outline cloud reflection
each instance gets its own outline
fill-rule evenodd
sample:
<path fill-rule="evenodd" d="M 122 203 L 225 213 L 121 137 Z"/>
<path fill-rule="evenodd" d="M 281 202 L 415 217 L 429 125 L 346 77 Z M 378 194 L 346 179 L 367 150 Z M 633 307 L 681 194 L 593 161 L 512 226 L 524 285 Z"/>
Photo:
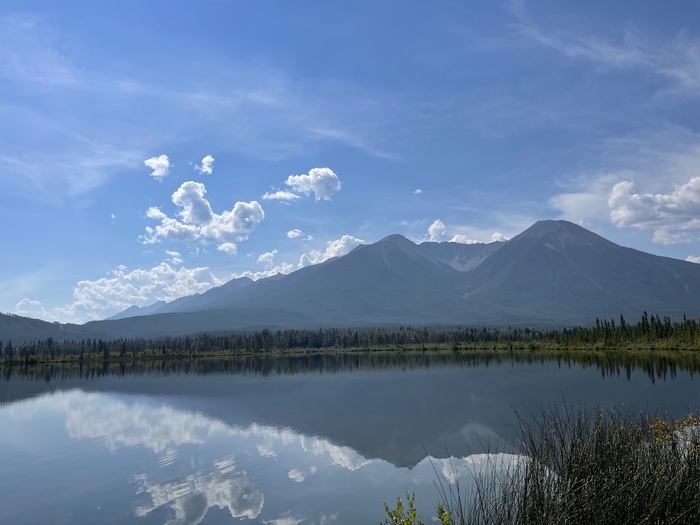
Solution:
<path fill-rule="evenodd" d="M 309 522 L 309 516 L 295 516 L 291 511 L 301 494 L 316 490 L 333 474 L 340 483 L 359 483 L 348 481 L 347 474 L 353 472 L 353 479 L 380 480 L 384 483 L 397 484 L 402 491 L 411 484 L 416 487 L 432 485 L 438 472 L 449 483 L 470 483 L 480 473 L 521 465 L 521 457 L 504 454 L 478 454 L 461 458 L 425 458 L 412 468 L 407 479 L 405 471 L 381 459 L 368 459 L 349 447 L 340 446 L 320 437 L 300 434 L 291 429 L 257 424 L 235 426 L 205 415 L 164 405 L 158 399 L 71 390 L 50 394 L 12 404 L 6 412 L 14 422 L 52 419 L 64 425 L 68 437 L 75 440 L 92 440 L 103 445 L 113 455 L 128 447 L 136 450 L 119 458 L 136 458 L 142 473 L 129 475 L 136 491 L 135 516 L 158 520 L 162 514 L 165 525 L 201 524 L 211 508 L 226 509 L 233 519 L 261 519 L 271 525 L 295 525 Z M 266 511 L 270 516 L 260 516 L 267 500 L 245 470 L 245 465 L 253 465 L 256 478 L 270 484 L 274 501 Z M 340 523 L 339 515 L 318 513 L 315 523 Z M 489 429 L 464 427 L 463 432 Z M 305 499 L 304 512 L 311 511 Z M 359 479 L 357 471 L 366 471 Z"/>
<path fill-rule="evenodd" d="M 209 509 L 215 506 L 221 509 L 228 509 L 233 518 L 242 518 L 255 519 L 262 511 L 264 500 L 263 494 L 254 488 L 248 480 L 244 472 L 236 472 L 233 456 L 214 463 L 214 468 L 209 472 L 199 472 L 187 476 L 183 479 L 158 484 L 151 481 L 147 475 L 136 476 L 137 493 L 147 493 L 150 497 L 150 503 L 137 507 L 135 512 L 137 516 L 145 516 L 158 508 L 166 506 L 172 510 L 166 525 L 200 524 Z"/>

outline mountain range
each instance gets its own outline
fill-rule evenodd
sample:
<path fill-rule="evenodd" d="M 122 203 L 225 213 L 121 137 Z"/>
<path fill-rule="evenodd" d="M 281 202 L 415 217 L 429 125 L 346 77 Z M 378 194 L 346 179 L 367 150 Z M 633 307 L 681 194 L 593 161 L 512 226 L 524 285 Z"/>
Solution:
<path fill-rule="evenodd" d="M 142 308 L 132 307 L 106 320 L 77 325 L 62 325 L 12 316 L 0 316 L 0 340 L 43 337 L 48 333 L 61 338 L 99 337 L 103 338 L 172 336 L 206 332 L 247 331 L 261 329 L 419 325 L 499 325 L 558 326 L 593 323 L 596 318 L 638 317 L 645 311 L 674 318 L 700 316 L 700 265 L 623 247 L 568 221 L 540 221 L 507 242 L 469 244 L 424 242 L 418 245 L 399 235 L 391 235 L 373 244 L 359 246 L 346 255 L 284 275 L 253 281 L 247 278 L 235 279 L 206 292 Z"/>

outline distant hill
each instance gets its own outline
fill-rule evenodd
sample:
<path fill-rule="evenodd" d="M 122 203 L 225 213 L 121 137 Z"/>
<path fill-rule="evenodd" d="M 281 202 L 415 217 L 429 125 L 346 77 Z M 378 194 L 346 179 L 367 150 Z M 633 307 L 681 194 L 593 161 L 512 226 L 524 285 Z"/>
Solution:
<path fill-rule="evenodd" d="M 261 329 L 417 325 L 527 325 L 535 327 L 593 323 L 596 318 L 639 317 L 643 311 L 671 317 L 700 317 L 700 265 L 658 256 L 622 247 L 568 221 L 540 221 L 509 241 L 484 244 L 430 243 L 416 244 L 399 235 L 392 235 L 370 245 L 361 245 L 346 255 L 287 274 L 261 280 L 237 279 L 201 294 L 143 308 L 129 308 L 111 320 L 91 322 L 81 326 L 65 325 L 67 333 L 99 334 L 104 338 L 184 335 L 202 332 L 229 332 Z M 14 317 L 14 328 L 0 328 L 0 339 L 13 338 L 19 322 Z M 36 325 L 37 333 L 48 333 L 45 325 Z"/>
<path fill-rule="evenodd" d="M 50 337 L 57 340 L 72 339 L 81 340 L 87 337 L 93 337 L 93 333 L 88 331 L 82 325 L 53 323 L 11 314 L 0 314 L 0 341 L 18 343 L 40 339 L 47 339 Z"/>
<path fill-rule="evenodd" d="M 164 301 L 159 301 L 151 305 L 143 307 L 139 307 L 134 305 L 121 312 L 118 313 L 113 316 L 108 318 L 108 320 L 116 320 L 125 318 L 134 317 L 152 314 L 158 310 L 162 307 L 168 304 Z"/>

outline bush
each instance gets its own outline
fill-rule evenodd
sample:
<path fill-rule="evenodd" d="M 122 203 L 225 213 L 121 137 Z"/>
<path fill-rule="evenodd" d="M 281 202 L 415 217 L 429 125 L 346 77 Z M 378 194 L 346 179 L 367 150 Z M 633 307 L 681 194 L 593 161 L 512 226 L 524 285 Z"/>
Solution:
<path fill-rule="evenodd" d="M 525 459 L 515 466 L 485 475 L 474 474 L 474 489 L 471 494 L 442 490 L 444 523 L 453 525 L 540 524 L 695 524 L 700 522 L 700 449 L 698 445 L 698 416 L 691 415 L 677 421 L 669 422 L 640 413 L 627 413 L 598 407 L 591 410 L 582 407 L 577 410 L 542 409 L 532 415 L 532 424 L 526 424 L 521 418 L 520 444 Z"/>

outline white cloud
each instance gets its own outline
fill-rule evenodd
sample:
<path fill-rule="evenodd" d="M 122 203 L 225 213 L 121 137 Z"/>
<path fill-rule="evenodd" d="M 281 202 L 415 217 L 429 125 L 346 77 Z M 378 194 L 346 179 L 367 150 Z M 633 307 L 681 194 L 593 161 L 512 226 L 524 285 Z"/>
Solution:
<path fill-rule="evenodd" d="M 161 219 L 161 223 L 154 228 L 146 227 L 146 233 L 141 239 L 144 244 L 153 244 L 159 242 L 164 238 L 188 243 L 197 240 L 200 236 L 200 230 L 197 226 L 184 224 L 176 220 L 166 216 L 165 218 Z"/>
<path fill-rule="evenodd" d="M 74 322 L 83 322 L 89 320 L 100 319 L 125 309 L 132 305 L 146 306 L 160 300 L 169 301 L 184 296 L 203 292 L 214 286 L 219 286 L 224 282 L 213 275 L 208 267 L 187 268 L 183 267 L 175 267 L 168 262 L 164 261 L 158 265 L 149 269 L 135 269 L 130 271 L 123 265 L 114 270 L 110 276 L 95 280 L 80 280 L 73 290 L 73 302 L 67 306 L 54 309 L 56 315 Z"/>
<path fill-rule="evenodd" d="M 257 201 L 245 202 L 240 201 L 236 203 L 231 211 L 224 211 L 220 215 L 214 214 L 210 223 L 203 228 L 204 235 L 220 240 L 225 240 L 232 239 L 237 241 L 246 240 L 257 224 L 261 222 L 265 217 L 264 210 Z"/>
<path fill-rule="evenodd" d="M 200 165 L 195 165 L 194 168 L 196 171 L 202 174 L 213 174 L 213 164 L 215 160 L 213 156 L 207 154 L 202 160 Z"/>
<path fill-rule="evenodd" d="M 278 191 L 265 193 L 262 197 L 265 200 L 276 200 L 288 202 L 300 199 L 301 197 L 298 195 L 289 191 L 283 190 Z"/>
<path fill-rule="evenodd" d="M 161 211 L 158 207 L 149 207 L 146 212 L 146 217 L 157 220 L 166 219 L 167 215 Z"/>
<path fill-rule="evenodd" d="M 313 168 L 306 174 L 293 176 L 289 176 L 285 182 L 287 186 L 291 187 L 294 191 L 308 195 L 314 193 L 316 201 L 325 200 L 330 200 L 332 195 L 341 189 L 341 184 L 337 175 L 330 168 Z"/>
<path fill-rule="evenodd" d="M 172 195 L 172 202 L 182 209 L 178 214 L 185 223 L 201 225 L 211 222 L 213 217 L 213 213 L 209 201 L 205 198 L 206 190 L 204 184 L 192 181 L 187 181 L 180 186 Z"/>
<path fill-rule="evenodd" d="M 294 229 L 287 232 L 287 237 L 291 239 L 298 238 L 304 233 L 300 230 L 298 229 Z"/>
<path fill-rule="evenodd" d="M 15 314 L 22 316 L 51 321 L 55 320 L 54 315 L 46 309 L 40 301 L 25 298 L 16 304 L 15 309 Z"/>
<path fill-rule="evenodd" d="M 492 234 L 491 239 L 494 242 L 501 242 L 509 240 L 509 239 L 500 232 L 498 231 L 497 231 Z"/>
<path fill-rule="evenodd" d="M 686 261 L 700 264 L 700 256 L 688 256 L 686 259 Z"/>
<path fill-rule="evenodd" d="M 677 186 L 670 193 L 636 193 L 634 182 L 623 180 L 614 185 L 609 195 L 608 202 L 610 210 L 610 217 L 614 225 L 619 228 L 632 227 L 641 230 L 653 230 L 652 241 L 665 244 L 672 244 L 680 242 L 688 242 L 698 238 L 700 230 L 700 177 L 693 177 L 685 183 Z"/>
<path fill-rule="evenodd" d="M 183 263 L 184 262 L 182 258 L 180 253 L 176 251 L 166 250 L 165 249 L 165 253 L 170 257 L 169 261 L 173 264 L 175 265 L 179 265 Z"/>
<path fill-rule="evenodd" d="M 217 247 L 217 251 L 221 251 L 230 255 L 236 255 L 237 253 L 237 246 L 235 243 L 229 242 L 225 242 L 221 244 Z"/>
<path fill-rule="evenodd" d="M 156 180 L 160 181 L 168 175 L 171 164 L 167 155 L 163 154 L 157 157 L 152 157 L 144 161 L 144 164 L 148 167 L 152 169 L 151 176 Z"/>
<path fill-rule="evenodd" d="M 423 190 L 419 188 L 415 190 L 414 191 L 413 193 L 417 195 L 423 193 Z"/>
<path fill-rule="evenodd" d="M 269 267 L 273 266 L 274 262 L 273 261 L 274 257 L 278 252 L 278 250 L 274 249 L 272 251 L 268 252 L 262 254 L 258 257 L 257 262 Z"/>
<path fill-rule="evenodd" d="M 321 263 L 331 258 L 341 256 L 346 254 L 359 245 L 364 243 L 363 240 L 350 235 L 344 235 L 336 240 L 328 241 L 326 248 L 323 252 L 316 250 L 302 254 L 298 266 L 300 268 Z"/>
<path fill-rule="evenodd" d="M 157 207 L 150 207 L 145 214 L 149 218 L 161 221 L 155 228 L 146 227 L 146 234 L 141 237 L 141 241 L 146 244 L 153 244 L 164 239 L 177 240 L 188 243 L 211 240 L 216 241 L 218 250 L 231 254 L 236 254 L 235 242 L 247 239 L 257 224 L 265 218 L 264 210 L 257 201 L 245 202 L 237 202 L 231 210 L 218 214 L 213 211 L 209 202 L 205 197 L 206 191 L 204 184 L 192 181 L 186 181 L 172 194 L 172 202 L 181 209 L 178 213 L 181 221 L 168 216 Z"/>
<path fill-rule="evenodd" d="M 285 275 L 291 273 L 297 269 L 293 264 L 285 262 L 273 267 L 269 267 L 263 271 L 254 272 L 250 270 L 233 274 L 231 278 L 236 278 L 247 277 L 253 280 L 257 280 L 273 276 L 279 274 L 283 274 Z"/>
<path fill-rule="evenodd" d="M 439 242 L 445 235 L 446 231 L 446 227 L 444 223 L 439 219 L 437 219 L 428 227 L 429 241 L 434 242 Z"/>
<path fill-rule="evenodd" d="M 474 244 L 478 243 L 478 241 L 470 238 L 470 237 L 464 234 L 455 234 L 450 240 L 449 242 L 455 243 L 466 244 Z"/>

